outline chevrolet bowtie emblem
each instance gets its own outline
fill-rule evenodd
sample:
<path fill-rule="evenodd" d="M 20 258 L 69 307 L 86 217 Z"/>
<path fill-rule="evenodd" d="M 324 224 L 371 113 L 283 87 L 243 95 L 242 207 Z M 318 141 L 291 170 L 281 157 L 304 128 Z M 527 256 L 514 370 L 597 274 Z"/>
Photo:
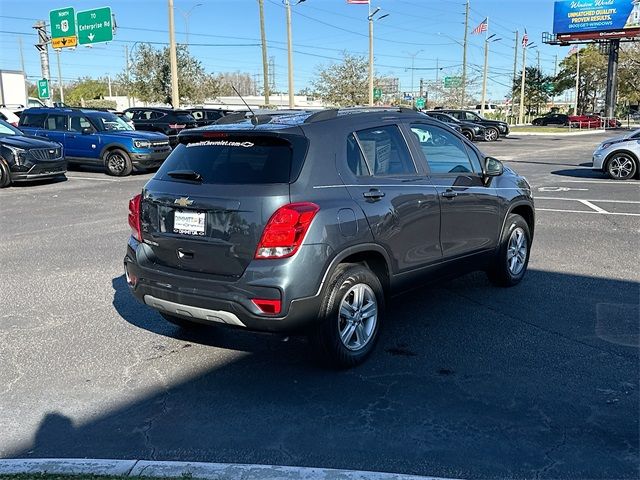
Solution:
<path fill-rule="evenodd" d="M 182 197 L 180 198 L 175 200 L 174 203 L 175 204 L 180 206 L 183 207 L 189 206 L 193 204 L 193 200 L 190 200 L 189 197 Z"/>

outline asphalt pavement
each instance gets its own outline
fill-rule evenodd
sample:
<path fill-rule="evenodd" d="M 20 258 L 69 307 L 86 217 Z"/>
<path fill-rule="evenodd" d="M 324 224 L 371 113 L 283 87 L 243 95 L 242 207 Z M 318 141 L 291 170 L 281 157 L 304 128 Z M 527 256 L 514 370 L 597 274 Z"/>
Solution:
<path fill-rule="evenodd" d="M 175 460 L 325 467 L 465 478 L 639 478 L 639 273 L 640 182 L 614 182 L 587 168 L 593 148 L 610 133 L 576 137 L 518 137 L 479 147 L 528 177 L 536 195 L 537 225 L 529 271 L 519 287 L 495 289 L 480 272 L 405 294 L 390 303 L 381 340 L 374 355 L 361 367 L 345 372 L 326 371 L 314 362 L 306 341 L 215 327 L 188 333 L 173 326 L 129 295 L 121 268 L 128 234 L 127 203 L 151 175 L 147 174 L 118 179 L 88 169 L 70 171 L 66 181 L 11 187 L 0 192 L 0 458 L 68 457 Z"/>

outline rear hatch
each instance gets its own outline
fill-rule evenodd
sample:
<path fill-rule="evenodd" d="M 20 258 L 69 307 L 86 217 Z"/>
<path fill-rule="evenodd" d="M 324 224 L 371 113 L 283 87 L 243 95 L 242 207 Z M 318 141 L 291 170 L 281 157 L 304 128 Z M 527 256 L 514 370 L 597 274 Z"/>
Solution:
<path fill-rule="evenodd" d="M 240 277 L 253 258 L 263 230 L 271 215 L 281 206 L 290 202 L 289 183 L 297 177 L 306 153 L 307 141 L 304 136 L 290 133 L 255 131 L 196 131 L 180 134 L 180 142 L 150 182 L 145 186 L 142 203 L 142 225 L 143 239 L 152 252 L 150 259 L 157 264 L 190 272 L 197 272 L 229 277 Z"/>

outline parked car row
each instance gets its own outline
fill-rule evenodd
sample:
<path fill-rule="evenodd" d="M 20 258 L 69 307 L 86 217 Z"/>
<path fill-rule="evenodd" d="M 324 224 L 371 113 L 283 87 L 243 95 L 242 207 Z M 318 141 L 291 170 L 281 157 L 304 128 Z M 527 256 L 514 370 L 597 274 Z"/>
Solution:
<path fill-rule="evenodd" d="M 566 126 L 570 126 L 574 128 L 618 128 L 622 126 L 621 122 L 619 120 L 612 118 L 603 118 L 596 114 L 582 115 L 570 115 L 558 113 L 550 113 L 541 117 L 536 118 L 531 122 L 535 126 L 547 126 L 551 125 Z"/>

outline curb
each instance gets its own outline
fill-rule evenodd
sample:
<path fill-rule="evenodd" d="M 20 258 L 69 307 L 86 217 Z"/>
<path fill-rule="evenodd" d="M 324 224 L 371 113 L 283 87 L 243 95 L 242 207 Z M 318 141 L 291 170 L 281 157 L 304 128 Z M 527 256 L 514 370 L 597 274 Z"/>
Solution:
<path fill-rule="evenodd" d="M 440 477 L 421 476 L 376 472 L 303 467 L 191 462 L 131 460 L 91 459 L 0 459 L 0 475 L 25 474 L 48 474 L 77 475 L 81 474 L 132 477 L 197 478 L 213 480 L 454 480 Z"/>
<path fill-rule="evenodd" d="M 605 133 L 610 130 L 595 129 L 597 130 L 587 130 L 572 132 L 563 132 L 561 131 L 557 133 L 545 132 L 525 132 L 511 131 L 509 136 L 575 136 L 597 134 Z"/>

